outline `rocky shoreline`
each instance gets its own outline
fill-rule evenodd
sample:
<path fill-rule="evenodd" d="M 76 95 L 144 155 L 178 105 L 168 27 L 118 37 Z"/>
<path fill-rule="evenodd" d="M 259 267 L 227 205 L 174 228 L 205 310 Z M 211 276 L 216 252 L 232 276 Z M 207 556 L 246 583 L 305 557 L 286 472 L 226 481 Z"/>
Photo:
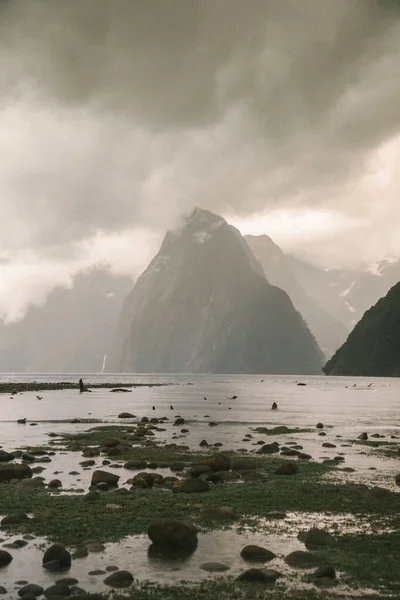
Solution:
<path fill-rule="evenodd" d="M 363 589 L 363 598 L 392 597 L 400 583 L 400 577 L 393 573 L 400 550 L 397 532 L 400 525 L 400 494 L 395 491 L 400 478 L 388 479 L 386 487 L 372 482 L 382 480 L 371 470 L 371 485 L 356 483 L 354 469 L 343 467 L 344 454 L 339 447 L 367 454 L 373 470 L 375 452 L 391 457 L 399 453 L 399 440 L 377 434 L 373 441 L 361 433 L 360 439 L 345 440 L 319 423 L 308 435 L 300 428 L 281 426 L 252 428 L 242 435 L 248 447 L 237 451 L 221 450 L 214 427 L 196 449 L 185 443 L 190 426 L 179 414 L 172 417 L 135 417 L 135 422 L 112 424 L 68 434 L 48 433 L 48 442 L 38 447 L 0 448 L 0 502 L 2 518 L 0 528 L 0 571 L 5 600 L 13 598 L 58 600 L 64 596 L 92 600 L 123 588 L 134 600 L 177 599 L 193 598 L 194 592 L 199 599 L 258 598 L 320 599 L 347 598 Z M 302 436 L 311 435 L 324 448 L 338 454 L 322 462 L 303 451 Z M 24 553 L 31 552 L 33 566 L 27 579 L 9 579 L 8 573 L 23 559 Z M 269 435 L 277 437 L 271 444 L 262 438 Z M 68 473 L 59 467 L 68 463 Z M 68 484 L 75 479 L 78 487 Z"/>
<path fill-rule="evenodd" d="M 15 395 L 19 393 L 28 392 L 64 390 L 70 389 L 79 391 L 79 383 L 67 382 L 40 382 L 31 381 L 27 382 L 4 382 L 0 383 L 0 394 L 8 394 Z M 120 383 L 105 382 L 97 383 L 91 383 L 89 382 L 86 387 L 90 389 L 99 389 L 103 388 L 112 389 L 116 392 L 131 391 L 135 388 L 152 387 L 162 387 L 180 384 L 164 383 L 124 383 L 122 388 Z"/>

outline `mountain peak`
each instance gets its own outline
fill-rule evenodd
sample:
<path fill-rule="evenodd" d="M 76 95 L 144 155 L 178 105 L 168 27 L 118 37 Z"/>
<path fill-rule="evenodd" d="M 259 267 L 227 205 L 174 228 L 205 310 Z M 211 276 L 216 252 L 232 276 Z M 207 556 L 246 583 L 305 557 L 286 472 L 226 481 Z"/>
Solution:
<path fill-rule="evenodd" d="M 187 226 L 196 228 L 196 229 L 200 228 L 205 229 L 218 227 L 222 225 L 227 224 L 226 220 L 222 217 L 213 213 L 210 211 L 199 207 L 195 207 L 192 212 L 185 216 L 183 226 Z"/>
<path fill-rule="evenodd" d="M 287 372 L 318 373 L 321 369 L 322 357 L 316 342 L 285 292 L 270 285 L 265 278 L 261 267 L 238 230 L 210 211 L 197 208 L 182 219 L 180 228 L 167 233 L 159 252 L 139 279 L 124 305 L 118 330 L 115 364 L 116 370 L 126 372 L 201 372 L 246 373 Z"/>

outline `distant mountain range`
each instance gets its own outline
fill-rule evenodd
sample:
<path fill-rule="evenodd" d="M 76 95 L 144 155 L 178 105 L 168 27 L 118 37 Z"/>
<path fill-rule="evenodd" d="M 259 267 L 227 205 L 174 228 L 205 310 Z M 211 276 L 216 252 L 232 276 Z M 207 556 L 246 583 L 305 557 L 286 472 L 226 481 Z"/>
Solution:
<path fill-rule="evenodd" d="M 205 210 L 197 209 L 185 219 L 182 228 L 167 233 L 159 252 L 139 279 L 124 303 L 118 328 L 116 353 L 112 364 L 116 371 L 141 372 L 285 373 L 317 374 L 321 372 L 323 355 L 301 316 L 295 309 L 287 293 L 269 283 L 266 279 L 262 268 L 239 231 L 227 223 L 224 219 Z"/>
<path fill-rule="evenodd" d="M 101 372 L 113 347 L 117 320 L 122 303 L 133 284 L 133 279 L 113 275 L 105 269 L 99 268 L 79 273 L 75 276 L 71 288 L 56 288 L 49 296 L 44 304 L 39 307 L 32 306 L 21 321 L 7 325 L 0 323 L 0 372 L 45 373 L 49 372 L 70 373 Z"/>
<path fill-rule="evenodd" d="M 397 283 L 384 298 L 380 299 L 377 304 L 367 311 L 351 333 L 346 342 L 334 355 L 324 367 L 325 373 L 329 375 L 391 376 L 400 376 L 400 283 Z"/>
<path fill-rule="evenodd" d="M 323 365 L 343 344 L 351 331 L 366 311 L 400 281 L 400 259 L 391 259 L 357 270 L 323 269 L 286 254 L 266 235 L 244 237 L 221 217 L 205 210 L 197 209 L 184 219 L 181 227 L 167 233 L 159 251 L 134 286 L 131 278 L 112 275 L 105 267 L 79 273 L 74 279 L 71 288 L 55 288 L 41 307 L 31 307 L 21 321 L 7 325 L 0 323 L 0 372 L 145 372 L 298 373 L 320 373 Z M 327 367 L 331 371 L 339 369 L 329 361 Z"/>
<path fill-rule="evenodd" d="M 387 259 L 375 264 L 352 270 L 338 269 L 324 269 L 311 265 L 292 256 L 288 256 L 294 274 L 306 290 L 308 295 L 320 306 L 351 330 L 367 310 L 378 301 L 381 297 L 385 296 L 391 287 L 400 281 L 400 259 Z"/>

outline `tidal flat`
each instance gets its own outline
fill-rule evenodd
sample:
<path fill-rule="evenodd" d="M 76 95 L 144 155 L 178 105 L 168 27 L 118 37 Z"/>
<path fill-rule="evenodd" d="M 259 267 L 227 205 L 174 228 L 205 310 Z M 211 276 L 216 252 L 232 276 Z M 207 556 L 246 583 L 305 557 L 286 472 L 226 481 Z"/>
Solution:
<path fill-rule="evenodd" d="M 366 598 L 395 598 L 400 593 L 400 544 L 398 540 L 400 499 L 396 482 L 399 445 L 397 429 L 370 428 L 366 439 L 358 439 L 364 432 L 361 428 L 353 435 L 331 424 L 288 421 L 275 416 L 273 422 L 222 423 L 209 400 L 205 419 L 199 423 L 190 409 L 154 410 L 139 411 L 125 393 L 124 408 L 132 413 L 130 418 L 118 418 L 119 404 L 111 422 L 89 423 L 79 420 L 55 424 L 38 420 L 41 434 L 31 438 L 23 433 L 37 428 L 21 424 L 19 438 L 2 445 L 1 451 L 13 455 L 0 462 L 0 518 L 18 515 L 0 524 L 0 552 L 8 552 L 13 560 L 0 568 L 0 582 L 5 600 L 23 596 L 25 582 L 36 585 L 48 598 L 60 596 L 61 588 L 51 588 L 59 580 L 65 582 L 62 594 L 76 597 L 105 596 L 146 599 L 168 598 L 267 598 L 320 599 L 361 597 Z M 196 544 L 187 552 L 158 552 L 148 534 L 150 524 L 168 519 L 196 527 Z M 56 543 L 62 545 L 72 557 L 68 569 L 49 570 L 42 565 L 45 550 Z M 104 581 L 116 572 L 132 574 L 125 587 L 112 587 Z M 12 465 L 23 465 L 29 469 L 21 480 L 4 474 Z M 268 551 L 249 558 L 243 550 L 252 545 Z M 288 558 L 300 552 L 299 563 Z M 306 535 L 317 536 L 311 545 Z"/>

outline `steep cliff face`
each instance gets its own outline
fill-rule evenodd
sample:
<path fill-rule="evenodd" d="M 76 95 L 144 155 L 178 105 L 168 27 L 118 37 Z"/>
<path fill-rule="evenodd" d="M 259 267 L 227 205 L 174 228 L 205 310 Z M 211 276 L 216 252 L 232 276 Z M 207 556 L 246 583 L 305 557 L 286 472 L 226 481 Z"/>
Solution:
<path fill-rule="evenodd" d="M 325 365 L 324 372 L 329 375 L 391 376 L 400 376 L 400 283 L 398 283 L 374 306 L 367 311 L 352 332 L 345 343 Z"/>
<path fill-rule="evenodd" d="M 246 236 L 246 240 L 256 258 L 262 266 L 266 277 L 269 282 L 287 292 L 295 307 L 303 317 L 325 355 L 327 359 L 343 344 L 349 333 L 349 329 L 338 319 L 333 316 L 322 306 L 312 299 L 302 281 L 297 278 L 293 270 L 290 260 L 276 244 L 266 235 L 260 236 Z"/>
<path fill-rule="evenodd" d="M 53 291 L 42 306 L 30 308 L 25 316 L 21 321 L 7 325 L 0 325 L 0 372 L 46 373 L 50 372 L 67 373 L 101 372 L 114 345 L 116 325 L 122 303 L 133 283 L 130 278 L 115 276 L 104 269 L 101 268 L 79 273 L 74 279 L 71 288 L 58 288 Z"/>
<path fill-rule="evenodd" d="M 322 355 L 313 337 L 285 292 L 270 285 L 265 278 L 262 268 L 251 252 L 244 238 L 222 218 L 207 211 L 196 209 L 183 223 L 179 229 L 167 233 L 159 252 L 139 279 L 123 305 L 118 330 L 114 365 L 117 371 L 134 372 L 204 372 L 317 373 L 321 371 Z"/>

